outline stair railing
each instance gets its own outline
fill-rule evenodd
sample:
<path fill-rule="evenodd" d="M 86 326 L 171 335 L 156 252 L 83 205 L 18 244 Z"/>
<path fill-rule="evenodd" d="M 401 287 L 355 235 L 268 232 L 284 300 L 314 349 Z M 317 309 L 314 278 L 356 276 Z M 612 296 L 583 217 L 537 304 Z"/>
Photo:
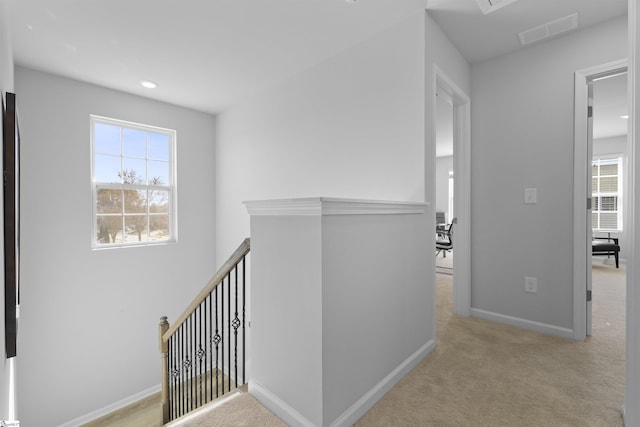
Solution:
<path fill-rule="evenodd" d="M 217 272 L 183 313 L 170 326 L 165 315 L 160 320 L 159 330 L 162 365 L 162 385 L 161 400 L 163 416 L 163 424 L 182 416 L 246 383 L 245 370 L 245 359 L 246 337 L 245 332 L 246 256 L 250 250 L 250 240 L 247 238 Z"/>

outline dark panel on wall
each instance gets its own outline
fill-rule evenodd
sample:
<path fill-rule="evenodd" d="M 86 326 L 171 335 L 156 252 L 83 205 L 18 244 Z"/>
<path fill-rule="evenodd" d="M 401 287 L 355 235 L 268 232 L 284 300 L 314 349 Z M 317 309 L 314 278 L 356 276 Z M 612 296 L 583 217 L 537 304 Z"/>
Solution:
<path fill-rule="evenodd" d="M 19 135 L 16 108 L 16 95 L 7 92 L 3 118 L 3 158 L 4 192 L 3 206 L 4 210 L 4 252 L 5 284 L 4 288 L 5 296 L 5 339 L 7 358 L 17 356 L 17 321 L 16 314 L 19 296 Z"/>

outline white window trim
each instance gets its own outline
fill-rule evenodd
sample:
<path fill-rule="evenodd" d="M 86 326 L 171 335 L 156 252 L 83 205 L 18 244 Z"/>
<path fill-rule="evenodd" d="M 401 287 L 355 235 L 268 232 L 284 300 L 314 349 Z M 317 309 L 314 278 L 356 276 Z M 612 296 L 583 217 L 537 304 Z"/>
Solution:
<path fill-rule="evenodd" d="M 124 248 L 167 245 L 177 243 L 178 239 L 177 180 L 177 132 L 171 129 L 137 123 L 96 115 L 90 115 L 90 151 L 92 208 L 91 245 L 92 250 L 104 250 Z M 169 154 L 170 185 L 153 187 L 162 190 L 168 190 L 169 196 L 169 218 L 170 238 L 162 241 L 124 242 L 105 245 L 98 245 L 96 237 L 98 232 L 97 225 L 97 188 L 130 189 L 148 189 L 147 185 L 103 183 L 96 183 L 95 176 L 94 123 L 104 123 L 144 131 L 149 131 L 169 135 L 171 140 Z"/>
<path fill-rule="evenodd" d="M 624 192 L 624 173 L 625 155 L 621 153 L 611 153 L 609 154 L 593 155 L 592 162 L 598 160 L 607 160 L 618 159 L 618 188 L 616 193 L 612 193 L 610 194 L 618 197 L 617 213 L 617 219 L 618 229 L 611 229 L 593 228 L 594 233 L 623 232 L 623 230 Z M 601 197 L 606 197 L 608 193 L 599 193 Z M 594 192 L 592 188 L 592 193 Z"/>

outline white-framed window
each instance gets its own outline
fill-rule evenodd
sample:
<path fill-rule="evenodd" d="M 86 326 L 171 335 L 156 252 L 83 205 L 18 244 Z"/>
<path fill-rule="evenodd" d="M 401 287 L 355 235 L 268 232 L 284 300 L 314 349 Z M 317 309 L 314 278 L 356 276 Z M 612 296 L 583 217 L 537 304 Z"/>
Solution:
<path fill-rule="evenodd" d="M 592 165 L 592 227 L 594 231 L 621 231 L 623 227 L 623 156 L 603 156 L 593 158 Z"/>
<path fill-rule="evenodd" d="M 93 196 L 93 215 L 92 248 L 103 248 L 144 245 L 173 242 L 177 240 L 177 232 L 175 202 L 176 196 L 175 156 L 176 131 L 91 115 L 91 165 Z"/>

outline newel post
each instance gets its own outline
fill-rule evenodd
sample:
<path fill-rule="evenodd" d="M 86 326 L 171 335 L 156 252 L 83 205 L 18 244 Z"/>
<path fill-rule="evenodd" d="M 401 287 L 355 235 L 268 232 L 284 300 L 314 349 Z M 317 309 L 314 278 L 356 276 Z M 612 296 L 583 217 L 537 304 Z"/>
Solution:
<path fill-rule="evenodd" d="M 161 401 L 163 425 L 169 422 L 169 412 L 168 391 L 169 386 L 168 363 L 168 342 L 163 339 L 163 336 L 169 328 L 169 323 L 166 316 L 160 318 L 159 331 L 159 345 L 162 361 L 162 380 Z"/>

